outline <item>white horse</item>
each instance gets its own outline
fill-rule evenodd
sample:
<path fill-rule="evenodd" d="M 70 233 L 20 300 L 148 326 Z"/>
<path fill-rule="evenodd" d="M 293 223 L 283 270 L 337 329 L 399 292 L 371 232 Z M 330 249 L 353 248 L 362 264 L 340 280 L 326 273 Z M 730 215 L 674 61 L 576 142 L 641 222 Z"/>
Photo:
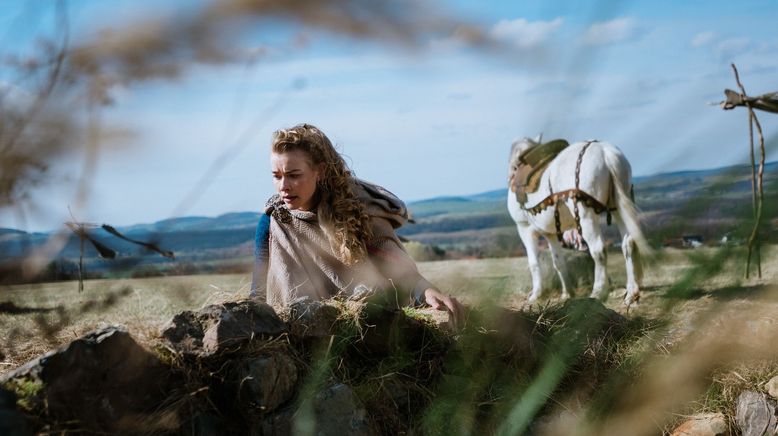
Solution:
<path fill-rule="evenodd" d="M 540 268 L 538 264 L 538 241 L 541 234 L 548 241 L 554 266 L 562 282 L 562 298 L 570 298 L 570 290 L 564 258 L 561 252 L 561 235 L 565 230 L 576 229 L 587 244 L 595 265 L 594 280 L 591 298 L 607 298 L 609 282 L 606 269 L 607 253 L 601 230 L 601 217 L 607 214 L 609 223 L 611 215 L 623 236 L 621 246 L 626 262 L 627 281 L 625 303 L 628 307 L 639 300 L 640 285 L 643 271 L 640 254 L 648 254 L 650 249 L 640 229 L 636 210 L 631 199 L 631 167 L 621 151 L 611 144 L 595 141 L 575 143 L 565 148 L 553 159 L 540 176 L 536 192 L 527 192 L 523 202 L 519 201 L 517 189 L 517 171 L 520 162 L 525 162 L 522 153 L 541 141 L 524 138 L 513 143 L 510 160 L 510 186 L 507 202 L 510 215 L 516 223 L 519 235 L 525 247 L 532 279 L 532 290 L 527 302 L 532 304 L 539 298 L 542 287 Z"/>

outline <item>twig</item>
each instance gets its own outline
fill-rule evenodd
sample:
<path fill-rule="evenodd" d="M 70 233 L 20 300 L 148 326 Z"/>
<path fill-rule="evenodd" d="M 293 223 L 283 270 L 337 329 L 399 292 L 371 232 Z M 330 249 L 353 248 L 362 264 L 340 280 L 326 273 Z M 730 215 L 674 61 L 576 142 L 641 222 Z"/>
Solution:
<path fill-rule="evenodd" d="M 54 55 L 53 66 L 43 88 L 36 96 L 28 111 L 15 127 L 17 128 L 10 133 L 8 142 L 3 147 L 3 152 L 8 152 L 13 149 L 17 142 L 21 137 L 25 129 L 32 121 L 48 100 L 54 89 L 61 79 L 63 66 L 66 56 L 69 43 L 70 27 L 67 12 L 63 1 L 57 1 L 56 6 L 57 20 L 62 33 L 62 43 L 58 52 Z"/>
<path fill-rule="evenodd" d="M 84 267 L 83 263 L 84 251 L 84 242 L 86 235 L 85 224 L 81 223 L 76 220 L 70 207 L 68 206 L 69 212 L 73 221 L 65 224 L 79 237 L 80 245 L 78 272 L 78 290 L 80 294 L 84 288 L 83 280 L 84 282 Z"/>

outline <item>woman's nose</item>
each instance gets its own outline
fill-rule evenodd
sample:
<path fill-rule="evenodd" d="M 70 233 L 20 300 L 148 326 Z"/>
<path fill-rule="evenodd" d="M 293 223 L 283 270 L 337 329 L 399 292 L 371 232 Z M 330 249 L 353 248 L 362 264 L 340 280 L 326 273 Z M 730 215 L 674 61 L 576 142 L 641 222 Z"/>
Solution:
<path fill-rule="evenodd" d="M 281 178 L 279 186 L 282 191 L 287 191 L 290 187 L 290 183 L 288 178 L 284 177 Z"/>

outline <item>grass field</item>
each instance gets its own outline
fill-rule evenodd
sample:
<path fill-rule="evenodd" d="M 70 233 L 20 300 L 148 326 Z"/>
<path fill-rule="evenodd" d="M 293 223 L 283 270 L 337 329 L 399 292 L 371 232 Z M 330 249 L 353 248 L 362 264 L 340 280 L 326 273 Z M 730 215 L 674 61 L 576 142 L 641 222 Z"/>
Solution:
<path fill-rule="evenodd" d="M 660 383 L 686 383 L 690 365 L 705 375 L 707 394 L 693 396 L 696 402 L 688 410 L 731 410 L 732 397 L 742 388 L 758 388 L 778 372 L 778 364 L 772 356 L 778 355 L 778 347 L 772 338 L 778 324 L 778 246 L 762 249 L 762 278 L 743 279 L 743 249 L 707 248 L 692 250 L 664 249 L 647 271 L 640 304 L 627 311 L 621 302 L 625 277 L 623 260 L 617 252 L 609 253 L 609 268 L 613 289 L 604 304 L 628 317 L 644 319 L 663 327 L 653 333 L 651 346 L 635 343 L 622 352 L 626 359 L 637 355 L 648 373 L 664 368 L 652 377 Z M 0 340 L 2 356 L 0 373 L 4 373 L 45 352 L 78 337 L 103 323 L 124 324 L 141 343 L 152 344 L 162 326 L 176 313 L 214 303 L 244 298 L 249 292 L 249 274 L 232 275 L 201 275 L 138 279 L 85 281 L 85 290 L 79 294 L 76 281 L 0 288 Z M 530 280 L 525 258 L 421 262 L 418 267 L 429 280 L 472 306 L 496 305 L 524 310 Z M 657 409 L 677 409 L 677 404 L 666 405 L 658 398 L 648 398 L 645 405 Z M 549 291 L 536 310 L 558 302 L 558 291 Z M 645 416 L 627 416 L 636 419 L 649 419 L 655 409 L 648 409 Z M 588 296 L 589 289 L 577 289 L 575 296 Z M 730 343 L 743 344 L 751 348 L 733 348 Z M 709 359 L 716 367 L 704 366 Z M 700 348 L 699 343 L 713 344 Z"/>
<path fill-rule="evenodd" d="M 250 278 L 248 274 L 230 275 L 200 275 L 118 280 L 87 280 L 83 292 L 79 293 L 76 281 L 6 287 L 0 289 L 0 300 L 5 310 L 0 311 L 0 339 L 2 358 L 0 371 L 4 372 L 103 323 L 124 324 L 143 342 L 153 339 L 161 325 L 181 310 L 194 309 L 216 302 L 241 298 L 248 293 Z M 666 249 L 661 252 L 661 259 L 647 270 L 641 302 L 629 312 L 633 315 L 653 318 L 670 316 L 677 331 L 692 330 L 695 315 L 729 306 L 745 311 L 772 306 L 774 315 L 778 313 L 778 247 L 772 246 L 762 250 L 763 277 L 743 280 L 742 253 L 734 252 L 717 259 L 722 254 L 720 249 L 678 250 Z M 470 304 L 479 304 L 485 298 L 505 307 L 522 308 L 531 284 L 525 257 L 504 259 L 456 260 L 418 263 L 421 272 L 443 290 L 459 297 Z M 623 258 L 616 252 L 609 254 L 609 271 L 614 289 L 605 304 L 623 314 L 625 310 L 621 303 L 625 278 Z M 702 272 L 698 272 L 676 297 L 669 299 L 668 294 L 684 280 L 684 274 L 692 272 L 697 264 L 711 267 Z M 556 302 L 558 291 L 548 291 L 544 303 Z M 588 296 L 588 289 L 577 289 L 576 296 Z"/>
<path fill-rule="evenodd" d="M 238 298 L 242 295 L 247 295 L 250 284 L 249 275 L 194 275 L 153 278 L 113 280 L 87 280 L 84 284 L 84 291 L 79 293 L 77 282 L 62 282 L 8 287 L 0 290 L 0 301 L 4 304 L 0 319 L 0 342 L 2 346 L 2 373 L 34 357 L 73 339 L 103 323 L 126 325 L 138 340 L 146 343 L 155 337 L 160 327 L 176 313 L 189 309 L 196 309 L 211 303 Z"/>

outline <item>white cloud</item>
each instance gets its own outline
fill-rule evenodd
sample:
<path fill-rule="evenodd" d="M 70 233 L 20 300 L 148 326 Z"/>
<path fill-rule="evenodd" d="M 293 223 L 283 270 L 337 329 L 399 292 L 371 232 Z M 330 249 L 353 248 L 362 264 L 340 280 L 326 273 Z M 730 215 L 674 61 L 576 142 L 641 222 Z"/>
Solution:
<path fill-rule="evenodd" d="M 749 39 L 744 37 L 738 37 L 734 38 L 730 38 L 722 41 L 716 46 L 716 51 L 721 59 L 728 60 L 733 57 L 744 52 L 744 51 L 750 47 L 751 43 Z"/>
<path fill-rule="evenodd" d="M 464 27 L 459 28 L 449 37 L 434 39 L 430 41 L 430 49 L 439 52 L 454 52 L 467 47 L 484 43 L 489 44 L 495 43 L 521 50 L 531 50 L 536 49 L 549 41 L 553 34 L 562 26 L 564 19 L 559 17 L 549 21 L 530 21 L 521 18 L 513 20 L 501 20 L 482 33 L 478 28 Z"/>
<path fill-rule="evenodd" d="M 583 42 L 590 45 L 605 45 L 628 40 L 633 38 L 637 32 L 637 26 L 634 19 L 625 17 L 607 21 L 594 23 L 585 32 L 583 38 Z"/>
<path fill-rule="evenodd" d="M 713 41 L 715 37 L 715 33 L 710 31 L 709 31 L 699 33 L 692 38 L 691 43 L 691 47 L 699 47 L 704 46 L 709 44 Z"/>
<path fill-rule="evenodd" d="M 717 49 L 722 51 L 737 50 L 742 50 L 746 48 L 750 45 L 750 39 L 743 37 L 739 37 L 735 38 L 732 38 L 722 41 L 717 45 Z"/>
<path fill-rule="evenodd" d="M 548 41 L 551 36 L 564 22 L 563 18 L 559 17 L 549 21 L 537 21 L 531 22 L 521 18 L 513 20 L 501 20 L 493 26 L 490 32 L 491 36 L 495 39 L 509 43 L 518 47 L 527 49 L 537 47 Z"/>
<path fill-rule="evenodd" d="M 775 55 L 778 54 L 778 41 L 774 42 L 768 42 L 760 41 L 754 49 L 755 54 L 766 55 L 776 57 Z"/>

